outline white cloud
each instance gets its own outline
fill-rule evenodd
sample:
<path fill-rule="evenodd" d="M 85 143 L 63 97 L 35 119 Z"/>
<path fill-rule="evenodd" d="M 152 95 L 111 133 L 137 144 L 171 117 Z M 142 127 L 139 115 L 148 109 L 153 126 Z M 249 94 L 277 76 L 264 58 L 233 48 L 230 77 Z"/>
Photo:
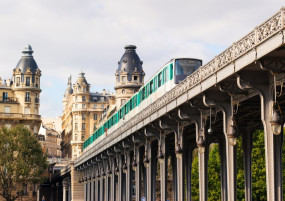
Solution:
<path fill-rule="evenodd" d="M 57 1 L 47 0 L 40 1 L 32 0 L 23 1 L 19 0 L 13 2 L 0 0 L 0 78 L 11 78 L 12 71 L 20 58 L 22 49 L 26 43 L 30 43 L 35 51 L 34 56 L 42 73 L 41 115 L 51 117 L 60 115 L 62 108 L 61 102 L 69 74 L 73 75 L 73 82 L 77 79 L 78 73 L 82 71 L 86 73 L 87 79 L 94 91 L 100 91 L 104 88 L 112 90 L 115 81 L 114 76 L 118 61 L 124 52 L 124 46 L 128 44 L 136 44 L 138 54 L 143 61 L 147 79 L 165 63 L 172 58 L 178 56 L 196 57 L 202 59 L 206 62 L 253 29 L 280 9 L 285 0 L 274 0 L 270 1 L 258 0 L 241 1 L 237 0 L 230 1 L 224 0 L 203 0 L 199 1 L 187 0 L 172 1 L 168 0 L 123 0 L 119 1 L 103 0 L 92 1 L 64 0 Z"/>

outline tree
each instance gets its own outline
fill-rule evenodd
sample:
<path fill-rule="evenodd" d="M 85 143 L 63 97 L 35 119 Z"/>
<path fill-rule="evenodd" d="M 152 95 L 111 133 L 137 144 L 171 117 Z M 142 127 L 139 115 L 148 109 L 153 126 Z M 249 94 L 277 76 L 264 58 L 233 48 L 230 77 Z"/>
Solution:
<path fill-rule="evenodd" d="M 34 183 L 39 183 L 44 179 L 43 174 L 47 167 L 47 162 L 46 155 L 44 154 L 40 144 L 36 138 L 28 129 L 23 126 L 17 126 L 10 129 L 4 127 L 0 128 L 0 187 L 3 191 L 0 191 L 0 195 L 8 201 L 14 201 L 20 196 L 23 191 L 23 184 Z"/>

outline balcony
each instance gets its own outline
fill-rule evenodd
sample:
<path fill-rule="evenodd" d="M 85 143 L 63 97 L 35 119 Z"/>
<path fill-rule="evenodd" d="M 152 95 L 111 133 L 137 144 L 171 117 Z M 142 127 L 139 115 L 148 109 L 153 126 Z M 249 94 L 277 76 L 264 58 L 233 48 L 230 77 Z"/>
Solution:
<path fill-rule="evenodd" d="M 25 97 L 25 102 L 31 102 L 31 98 L 29 97 Z"/>
<path fill-rule="evenodd" d="M 13 97 L 0 97 L 0 103 L 18 103 L 18 102 L 17 98 Z"/>
<path fill-rule="evenodd" d="M 13 113 L 0 113 L 0 119 L 21 119 L 19 120 L 26 119 L 36 119 L 40 120 L 41 119 L 41 115 L 31 114 L 14 113 Z"/>

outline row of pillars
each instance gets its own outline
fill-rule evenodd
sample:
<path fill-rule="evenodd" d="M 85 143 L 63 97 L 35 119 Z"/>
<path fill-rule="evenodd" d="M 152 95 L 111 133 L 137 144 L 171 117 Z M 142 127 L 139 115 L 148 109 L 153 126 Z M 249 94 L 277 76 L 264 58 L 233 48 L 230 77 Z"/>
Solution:
<path fill-rule="evenodd" d="M 83 175 L 80 181 L 84 186 L 85 201 L 130 201 L 134 199 L 140 201 L 144 197 L 146 201 L 156 200 L 156 185 L 157 161 L 159 158 L 160 182 L 160 196 L 159 200 L 165 201 L 168 199 L 167 188 L 168 156 L 172 157 L 173 181 L 173 197 L 175 201 L 191 200 L 191 180 L 192 152 L 194 148 L 198 147 L 199 171 L 199 193 L 200 201 L 206 201 L 208 193 L 207 170 L 207 160 L 208 156 L 207 141 L 207 134 L 205 134 L 205 124 L 203 124 L 203 112 L 200 107 L 190 104 L 183 108 L 178 108 L 175 116 L 169 115 L 166 119 L 161 118 L 156 124 L 149 125 L 144 128 L 142 132 L 138 132 L 132 136 L 132 140 L 126 139 L 105 152 L 82 165 L 78 169 Z M 238 76 L 238 86 L 244 90 L 251 89 L 255 89 L 258 93 L 260 98 L 261 112 L 261 122 L 264 128 L 265 140 L 266 176 L 267 196 L 267 200 L 281 201 L 283 199 L 282 184 L 282 150 L 283 134 L 279 135 L 274 135 L 271 126 L 271 119 L 273 103 L 272 89 L 270 84 L 266 85 L 257 83 L 252 78 L 250 86 Z M 219 108 L 223 115 L 223 139 L 220 143 L 221 161 L 221 165 L 222 201 L 235 201 L 237 189 L 236 182 L 236 149 L 235 145 L 236 139 L 233 130 L 239 127 L 233 124 L 233 97 L 220 92 L 215 91 L 212 93 L 205 93 L 203 96 L 203 102 L 205 107 L 215 107 Z M 251 147 L 252 141 L 251 136 L 253 131 L 250 126 L 245 126 L 243 137 L 245 169 L 245 201 L 251 201 Z M 184 142 L 185 136 L 194 134 L 183 132 L 183 121 L 194 123 L 196 130 L 196 141 L 190 145 Z M 170 150 L 165 140 L 167 135 L 174 135 L 174 150 Z M 135 188 L 135 193 L 131 191 Z M 158 147 L 154 147 L 157 143 Z"/>

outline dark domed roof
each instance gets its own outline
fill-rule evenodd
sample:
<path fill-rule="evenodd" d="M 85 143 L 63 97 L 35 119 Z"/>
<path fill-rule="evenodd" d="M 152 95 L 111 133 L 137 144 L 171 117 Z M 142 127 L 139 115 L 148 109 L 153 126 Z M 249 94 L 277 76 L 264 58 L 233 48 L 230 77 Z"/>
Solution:
<path fill-rule="evenodd" d="M 136 52 L 136 46 L 132 45 L 128 45 L 124 47 L 126 48 L 125 52 L 122 57 L 120 61 L 117 63 L 119 64 L 118 69 L 119 73 L 121 71 L 125 71 L 129 73 L 131 73 L 137 70 L 137 72 L 143 72 L 142 66 L 142 62 Z"/>
<path fill-rule="evenodd" d="M 78 74 L 80 75 L 79 76 L 76 82 L 77 83 L 81 86 L 84 84 L 87 85 L 89 85 L 84 75 L 86 74 L 82 72 Z"/>
<path fill-rule="evenodd" d="M 72 94 L 73 94 L 73 92 L 71 80 L 71 74 L 70 77 L 68 79 L 68 86 L 66 90 L 65 91 L 65 96 Z"/>
<path fill-rule="evenodd" d="M 30 45 L 26 45 L 26 46 L 22 52 L 23 53 L 21 58 L 18 63 L 15 69 L 20 69 L 22 73 L 24 73 L 26 72 L 28 68 L 30 68 L 32 73 L 35 73 L 38 68 L 37 64 L 32 55 L 33 53 L 32 47 Z"/>

